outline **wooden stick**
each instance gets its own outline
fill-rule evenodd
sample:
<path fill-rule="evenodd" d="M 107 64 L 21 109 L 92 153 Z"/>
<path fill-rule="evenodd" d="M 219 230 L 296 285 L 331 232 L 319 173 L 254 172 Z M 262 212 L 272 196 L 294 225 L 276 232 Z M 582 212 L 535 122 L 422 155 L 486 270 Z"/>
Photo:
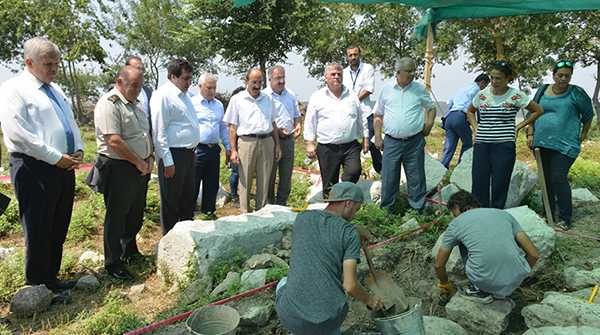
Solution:
<path fill-rule="evenodd" d="M 534 154 L 537 166 L 538 172 L 538 178 L 542 192 L 543 203 L 546 215 L 546 220 L 549 225 L 554 225 L 553 219 L 552 208 L 551 210 L 550 202 L 548 196 L 547 188 L 542 164 L 540 151 L 539 147 L 534 149 Z"/>
<path fill-rule="evenodd" d="M 591 294 L 588 300 L 588 303 L 591 304 L 592 304 L 598 292 L 599 286 L 597 283 L 592 290 Z"/>
<path fill-rule="evenodd" d="M 432 91 L 431 86 L 432 75 L 433 59 L 434 55 L 433 46 L 433 32 L 432 25 L 429 23 L 428 28 L 426 44 L 425 60 L 424 77 L 426 89 L 430 92 Z"/>

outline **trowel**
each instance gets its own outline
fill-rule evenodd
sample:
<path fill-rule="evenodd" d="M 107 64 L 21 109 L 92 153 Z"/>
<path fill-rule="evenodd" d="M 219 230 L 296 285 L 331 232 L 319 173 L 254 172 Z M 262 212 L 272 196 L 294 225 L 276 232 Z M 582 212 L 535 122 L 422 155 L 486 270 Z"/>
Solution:
<path fill-rule="evenodd" d="M 366 280 L 366 285 L 374 294 L 383 299 L 384 309 L 383 314 L 389 315 L 400 314 L 408 309 L 408 304 L 403 289 L 397 284 L 389 273 L 381 271 L 375 271 L 370 255 L 366 247 L 363 244 L 362 248 L 366 258 L 370 273 Z"/>

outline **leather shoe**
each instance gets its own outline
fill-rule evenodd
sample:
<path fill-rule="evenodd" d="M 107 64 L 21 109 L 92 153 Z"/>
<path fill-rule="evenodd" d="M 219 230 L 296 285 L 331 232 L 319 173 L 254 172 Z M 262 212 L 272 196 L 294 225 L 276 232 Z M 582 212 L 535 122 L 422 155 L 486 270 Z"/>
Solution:
<path fill-rule="evenodd" d="M 68 280 L 62 281 L 56 280 L 56 281 L 45 284 L 45 285 L 49 290 L 54 291 L 63 291 L 73 289 L 77 282 L 76 280 Z"/>
<path fill-rule="evenodd" d="M 72 300 L 71 294 L 69 290 L 66 290 L 56 294 L 52 299 L 51 301 L 51 305 L 62 304 L 69 304 L 73 301 Z"/>
<path fill-rule="evenodd" d="M 116 279 L 123 280 L 129 280 L 134 279 L 132 275 L 129 271 L 122 267 L 117 267 L 115 268 L 106 268 L 107 273 L 111 276 Z"/>
<path fill-rule="evenodd" d="M 144 256 L 138 251 L 134 251 L 136 252 L 129 253 L 122 256 L 121 257 L 121 261 L 129 265 L 130 265 L 144 259 Z"/>

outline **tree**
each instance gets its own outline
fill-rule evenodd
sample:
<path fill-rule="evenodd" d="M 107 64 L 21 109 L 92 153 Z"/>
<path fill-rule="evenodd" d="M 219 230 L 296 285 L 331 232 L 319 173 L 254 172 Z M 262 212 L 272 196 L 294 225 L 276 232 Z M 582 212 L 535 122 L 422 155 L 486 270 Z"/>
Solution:
<path fill-rule="evenodd" d="M 285 61 L 289 52 L 302 46 L 304 29 L 307 18 L 318 6 L 317 0 L 269 0 L 257 1 L 248 6 L 240 8 L 234 8 L 231 0 L 222 1 L 206 0 L 184 0 L 185 17 L 191 24 L 193 28 L 175 34 L 176 38 L 185 38 L 198 41 L 198 46 L 208 50 L 207 54 L 218 54 L 226 65 L 225 71 L 235 74 L 242 74 L 252 67 L 258 66 L 262 71 L 266 86 L 266 70 L 267 66 Z"/>
<path fill-rule="evenodd" d="M 561 58 L 565 58 L 573 60 L 584 66 L 596 66 L 596 76 L 595 74 L 596 83 L 593 92 L 592 100 L 597 114 L 597 121 L 600 126 L 600 102 L 599 98 L 600 84 L 600 13 L 596 11 L 594 12 L 587 12 L 571 13 L 564 15 L 563 19 L 568 25 L 566 32 L 568 39 L 561 49 Z"/>

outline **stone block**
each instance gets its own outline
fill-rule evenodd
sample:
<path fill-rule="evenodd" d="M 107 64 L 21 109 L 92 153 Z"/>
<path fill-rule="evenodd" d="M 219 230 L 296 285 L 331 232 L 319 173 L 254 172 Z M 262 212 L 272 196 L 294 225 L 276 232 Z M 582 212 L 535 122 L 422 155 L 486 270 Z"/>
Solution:
<path fill-rule="evenodd" d="M 225 279 L 214 288 L 210 294 L 210 296 L 217 296 L 225 292 L 231 288 L 235 284 L 240 282 L 240 274 L 236 272 L 228 272 Z"/>
<path fill-rule="evenodd" d="M 42 312 L 47 310 L 51 303 L 54 295 L 45 285 L 38 285 L 36 286 L 27 286 L 19 290 L 12 298 L 10 306 L 10 311 L 18 317 L 25 317 L 33 315 L 33 314 Z"/>
<path fill-rule="evenodd" d="M 247 260 L 244 264 L 244 268 L 249 269 L 262 269 L 274 267 L 280 267 L 289 268 L 288 264 L 282 259 L 277 256 L 267 253 L 263 253 L 265 254 L 260 254 L 254 255 Z"/>
<path fill-rule="evenodd" d="M 596 202 L 600 201 L 593 193 L 586 188 L 578 188 L 572 190 L 572 201 L 575 203 Z"/>
<path fill-rule="evenodd" d="M 588 287 L 591 287 L 599 283 L 600 283 L 600 268 L 597 268 L 590 271 L 576 268 L 574 267 L 568 267 L 563 270 L 563 277 L 565 281 L 567 287 L 572 290 L 576 290 Z"/>
<path fill-rule="evenodd" d="M 572 326 L 568 327 L 549 327 L 533 328 L 526 331 L 523 335 L 596 335 L 600 334 L 600 328 L 596 328 L 585 326 Z"/>
<path fill-rule="evenodd" d="M 297 215 L 288 207 L 269 205 L 256 212 L 235 216 L 224 217 L 214 221 L 181 221 L 166 235 L 159 241 L 157 260 L 158 274 L 162 281 L 184 279 L 189 265 L 195 265 L 200 278 L 204 277 L 210 265 L 217 261 L 237 252 L 253 255 L 269 245 L 276 245 L 280 243 L 285 229 L 290 229 Z"/>
<path fill-rule="evenodd" d="M 514 217 L 539 251 L 540 258 L 533 270 L 537 271 L 543 267 L 545 262 L 552 253 L 555 246 L 556 233 L 552 227 L 548 226 L 540 216 L 526 206 L 522 206 L 520 207 L 506 209 L 506 211 Z"/>
<path fill-rule="evenodd" d="M 464 328 L 458 324 L 450 320 L 434 316 L 424 316 L 423 319 L 425 331 L 425 335 L 468 335 Z"/>
<path fill-rule="evenodd" d="M 267 269 L 260 269 L 256 270 L 249 270 L 242 273 L 241 278 L 241 287 L 240 291 L 245 291 L 251 289 L 260 287 L 265 285 L 266 281 Z"/>
<path fill-rule="evenodd" d="M 474 334 L 489 335 L 498 335 L 503 333 L 507 327 L 508 323 L 508 317 L 513 307 L 512 303 L 506 300 L 494 300 L 492 303 L 484 304 L 467 299 L 460 294 L 455 294 L 446 306 L 446 311 L 447 317 L 460 325 L 466 330 Z"/>
<path fill-rule="evenodd" d="M 254 300 L 243 301 L 236 307 L 240 315 L 240 325 L 248 327 L 260 327 L 264 326 L 269 322 L 270 318 L 273 313 L 275 309 L 273 301 L 269 300 L 258 300 L 254 299 Z"/>
<path fill-rule="evenodd" d="M 85 275 L 78 279 L 78 280 L 74 288 L 80 290 L 94 291 L 95 290 L 100 287 L 100 283 L 97 278 L 93 275 Z"/>
<path fill-rule="evenodd" d="M 529 328 L 533 328 L 549 326 L 587 326 L 600 328 L 600 304 L 588 304 L 586 300 L 573 297 L 569 295 L 556 292 L 546 292 L 541 303 L 529 305 L 523 308 L 521 313 L 525 320 L 525 322 Z"/>

